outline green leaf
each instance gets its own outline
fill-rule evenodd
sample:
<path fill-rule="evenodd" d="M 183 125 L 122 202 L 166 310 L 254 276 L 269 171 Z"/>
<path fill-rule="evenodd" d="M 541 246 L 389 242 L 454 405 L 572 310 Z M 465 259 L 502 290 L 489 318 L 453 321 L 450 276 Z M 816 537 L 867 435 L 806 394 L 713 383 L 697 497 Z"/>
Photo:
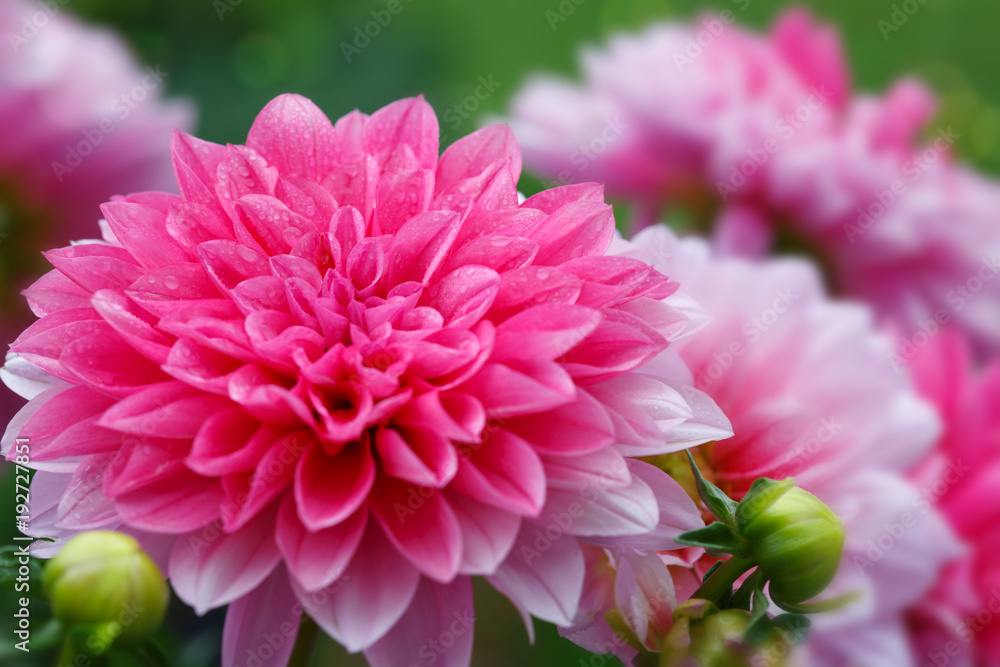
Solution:
<path fill-rule="evenodd" d="M 751 613 L 751 620 L 743 636 L 745 642 L 751 645 L 758 644 L 766 639 L 773 629 L 773 625 L 770 618 L 766 613 L 770 603 L 760 588 L 755 588 L 753 592 L 753 601 Z"/>
<path fill-rule="evenodd" d="M 684 532 L 676 537 L 675 541 L 685 545 L 702 547 L 710 551 L 713 555 L 730 554 L 743 558 L 749 557 L 752 553 L 752 545 L 728 525 L 718 521 L 712 523 L 705 527 Z"/>
<path fill-rule="evenodd" d="M 759 568 L 749 576 L 745 580 L 733 597 L 731 604 L 731 608 L 737 608 L 749 611 L 751 606 L 751 599 L 756 592 L 762 589 L 767 580 Z"/>
<path fill-rule="evenodd" d="M 736 527 L 734 515 L 738 505 L 716 486 L 710 482 L 704 479 L 690 451 L 685 449 L 694 476 L 697 489 L 700 497 L 708 509 L 716 518 L 734 528 Z"/>
<path fill-rule="evenodd" d="M 786 613 L 776 616 L 772 621 L 772 625 L 782 631 L 788 640 L 794 644 L 801 644 L 806 638 L 811 625 L 811 621 L 806 615 Z"/>
<path fill-rule="evenodd" d="M 714 563 L 706 572 L 702 580 L 703 584 L 711 575 L 723 565 L 724 561 L 720 560 Z"/>
<path fill-rule="evenodd" d="M 848 593 L 817 603 L 789 603 L 782 600 L 772 592 L 771 597 L 775 604 L 780 608 L 793 614 L 807 614 L 828 612 L 839 609 L 847 605 L 861 597 L 861 592 L 857 591 L 856 592 Z"/>

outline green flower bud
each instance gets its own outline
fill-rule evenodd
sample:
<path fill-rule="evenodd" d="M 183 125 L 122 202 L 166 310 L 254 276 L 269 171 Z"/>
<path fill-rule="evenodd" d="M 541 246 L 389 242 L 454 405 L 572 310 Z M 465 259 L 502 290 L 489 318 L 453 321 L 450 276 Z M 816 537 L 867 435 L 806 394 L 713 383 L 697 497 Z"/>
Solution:
<path fill-rule="evenodd" d="M 52 605 L 54 616 L 66 627 L 88 626 L 94 629 L 95 639 L 91 643 L 100 642 L 104 650 L 113 641 L 127 645 L 140 643 L 152 635 L 162 623 L 170 595 L 164 578 L 155 564 L 132 537 L 121 533 L 102 531 L 92 531 L 80 534 L 69 540 L 56 556 L 46 563 L 42 579 L 44 589 Z"/>
<path fill-rule="evenodd" d="M 794 605 L 816 596 L 830 584 L 838 569 L 845 537 L 845 531 L 839 519 L 826 505 L 813 495 L 795 486 L 791 478 L 778 482 L 767 479 L 758 479 L 737 508 L 736 520 L 742 535 L 752 542 L 754 557 L 760 569 L 769 580 L 772 598 Z"/>
<path fill-rule="evenodd" d="M 749 612 L 736 609 L 718 610 L 709 602 L 692 600 L 687 608 L 679 607 L 675 612 L 675 622 L 665 641 L 660 658 L 660 667 L 686 667 L 693 664 L 702 667 L 780 667 L 789 653 L 791 645 L 779 629 L 774 629 L 759 643 L 750 646 L 743 639 L 750 622 Z"/>

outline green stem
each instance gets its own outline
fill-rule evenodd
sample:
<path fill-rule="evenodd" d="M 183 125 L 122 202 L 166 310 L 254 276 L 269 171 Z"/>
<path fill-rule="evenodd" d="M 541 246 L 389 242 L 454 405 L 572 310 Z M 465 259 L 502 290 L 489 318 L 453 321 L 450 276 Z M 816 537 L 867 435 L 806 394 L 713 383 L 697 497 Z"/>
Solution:
<path fill-rule="evenodd" d="M 69 637 L 66 636 L 62 644 L 57 662 L 55 667 L 71 666 L 75 664 L 77 651 L 75 649 Z"/>
<path fill-rule="evenodd" d="M 743 574 L 757 564 L 752 558 L 739 558 L 734 556 L 725 561 L 697 590 L 691 598 L 706 599 L 716 604 L 726 593 L 731 591 L 734 584 Z"/>
<path fill-rule="evenodd" d="M 315 622 L 307 615 L 303 615 L 294 647 L 288 663 L 286 667 L 308 667 L 319 635 L 319 629 Z"/>

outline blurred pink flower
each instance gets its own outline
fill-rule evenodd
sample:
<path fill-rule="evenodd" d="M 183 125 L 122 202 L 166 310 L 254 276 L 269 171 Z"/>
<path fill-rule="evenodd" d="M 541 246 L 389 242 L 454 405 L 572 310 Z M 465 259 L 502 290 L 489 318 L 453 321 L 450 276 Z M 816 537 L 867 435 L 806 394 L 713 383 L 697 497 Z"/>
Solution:
<path fill-rule="evenodd" d="M 422 98 L 400 100 L 371 115 L 353 112 L 333 124 L 308 99 L 287 94 L 273 100 L 259 115 L 244 146 L 220 146 L 177 133 L 172 152 L 181 196 L 147 192 L 106 203 L 107 244 L 79 245 L 45 254 L 56 268 L 25 293 L 40 319 L 12 347 L 19 356 L 5 373 L 10 385 L 35 396 L 7 429 L 5 448 L 18 436 L 30 438 L 35 475 L 31 497 L 50 503 L 33 509 L 33 531 L 43 535 L 107 525 L 159 536 L 175 592 L 200 613 L 230 603 L 224 642 L 224 664 L 242 661 L 264 634 L 295 626 L 302 608 L 331 636 L 375 665 L 406 665 L 473 611 L 470 575 L 483 575 L 525 614 L 565 625 L 575 617 L 585 573 L 580 541 L 615 545 L 620 539 L 667 550 L 678 532 L 702 523 L 699 514 L 675 482 L 651 465 L 632 459 L 726 437 L 731 433 L 726 417 L 683 375 L 650 377 L 643 370 L 672 356 L 666 346 L 692 328 L 676 284 L 638 260 L 603 255 L 614 235 L 614 219 L 598 185 L 553 189 L 517 203 L 521 153 L 507 127 L 487 128 L 454 143 L 438 158 L 438 120 Z M 473 635 L 468 624 L 450 649 L 437 656 L 446 665 L 468 665 Z M 282 664 L 291 650 L 290 638 L 267 664 Z"/>
<path fill-rule="evenodd" d="M 864 592 L 863 599 L 838 612 L 817 616 L 805 648 L 804 664 L 837 666 L 846 664 L 905 665 L 912 662 L 902 613 L 931 587 L 944 563 L 954 558 L 961 548 L 940 516 L 928 505 L 914 506 L 915 488 L 905 481 L 904 472 L 928 452 L 940 428 L 932 407 L 919 399 L 907 377 L 890 366 L 890 340 L 876 333 L 866 308 L 828 300 L 815 268 L 799 260 L 750 261 L 714 258 L 706 242 L 693 238 L 679 240 L 665 226 L 657 225 L 640 232 L 631 242 L 617 241 L 611 253 L 642 259 L 679 280 L 710 317 L 708 325 L 675 347 L 694 374 L 695 386 L 707 392 L 731 419 L 735 436 L 700 447 L 707 460 L 706 474 L 735 499 L 741 498 L 756 477 L 795 477 L 796 483 L 830 506 L 844 522 L 848 534 L 839 573 L 824 597 L 855 591 Z M 693 592 L 705 567 L 678 571 L 695 554 L 676 552 L 661 557 L 674 570 L 671 582 L 666 580 L 667 568 L 653 564 L 648 553 L 642 569 L 631 555 L 628 571 L 662 579 L 659 585 L 623 582 L 620 568 L 614 581 L 615 600 L 628 599 L 621 590 L 667 590 L 680 601 Z M 586 600 L 609 601 L 609 576 L 588 586 Z M 664 603 L 644 607 L 663 610 Z"/>
<path fill-rule="evenodd" d="M 535 78 L 513 99 L 511 125 L 524 149 L 526 165 L 546 177 L 563 182 L 592 180 L 604 183 L 610 196 L 635 199 L 642 206 L 640 225 L 656 221 L 666 206 L 679 202 L 713 211 L 721 205 L 719 187 L 737 173 L 746 159 L 752 161 L 738 190 L 741 199 L 753 199 L 763 184 L 763 170 L 750 159 L 760 151 L 759 160 L 765 163 L 774 151 L 805 134 L 821 134 L 831 128 L 836 112 L 847 100 L 849 85 L 837 35 L 832 29 L 814 25 L 806 11 L 792 10 L 780 18 L 767 39 L 734 26 L 732 12 L 709 14 L 690 24 L 671 23 L 651 26 L 640 34 L 615 36 L 605 50 L 586 50 L 581 57 L 586 82 L 582 87 L 543 75 Z"/>
<path fill-rule="evenodd" d="M 189 129 L 195 116 L 189 104 L 161 100 L 163 72 L 142 70 L 121 40 L 112 33 L 84 26 L 53 2 L 45 6 L 24 0 L 5 0 L 0 6 L 0 32 L 5 38 L 0 53 L 0 230 L 5 236 L 0 242 L 0 337 L 6 346 L 30 320 L 30 313 L 15 295 L 46 270 L 38 254 L 40 249 L 67 244 L 70 240 L 91 236 L 101 203 L 118 193 L 172 187 L 172 176 L 165 150 L 174 127 Z M 0 403 L 4 424 L 22 402 L 4 397 Z"/>
<path fill-rule="evenodd" d="M 968 546 L 968 552 L 950 566 L 930 595 L 912 608 L 910 618 L 914 648 L 922 662 L 936 664 L 943 659 L 952 665 L 1000 666 L 1000 560 L 996 559 L 1000 543 L 1000 498 L 996 492 L 1000 473 L 1000 363 L 994 362 L 981 373 L 973 374 L 968 341 L 957 330 L 948 329 L 935 336 L 910 362 L 920 394 L 937 406 L 946 427 L 934 450 L 914 471 L 913 476 L 925 502 L 935 503 Z"/>
<path fill-rule="evenodd" d="M 636 36 L 616 36 L 604 51 L 586 51 L 582 58 L 586 82 L 582 87 L 546 77 L 533 80 L 513 99 L 511 125 L 525 148 L 526 165 L 548 178 L 566 182 L 582 179 L 605 182 L 610 196 L 627 198 L 638 204 L 634 229 L 658 220 L 674 206 L 686 210 L 700 229 L 714 228 L 713 242 L 721 253 L 758 256 L 775 247 L 810 252 L 824 264 L 834 293 L 871 302 L 880 321 L 897 323 L 908 337 L 942 322 L 955 322 L 971 335 L 978 352 L 1000 350 L 1000 257 L 1000 232 L 994 216 L 1000 204 L 1000 186 L 954 164 L 952 154 L 957 135 L 949 126 L 932 127 L 926 144 L 920 134 L 934 111 L 934 98 L 920 83 L 902 79 L 883 98 L 859 97 L 851 101 L 847 68 L 835 29 L 816 25 L 805 9 L 786 10 L 767 37 L 751 34 L 725 21 L 724 15 L 707 15 L 696 23 L 657 25 Z"/>

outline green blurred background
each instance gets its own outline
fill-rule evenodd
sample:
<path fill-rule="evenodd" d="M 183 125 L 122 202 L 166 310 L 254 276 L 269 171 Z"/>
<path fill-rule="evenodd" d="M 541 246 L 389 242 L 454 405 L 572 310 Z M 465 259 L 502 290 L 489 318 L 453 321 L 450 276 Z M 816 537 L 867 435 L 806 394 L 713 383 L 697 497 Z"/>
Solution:
<path fill-rule="evenodd" d="M 310 97 L 334 119 L 356 107 L 368 113 L 400 97 L 423 93 L 438 111 L 446 144 L 478 127 L 483 116 L 503 111 L 509 98 L 530 73 L 541 70 L 576 76 L 576 54 L 582 45 L 601 43 L 611 32 L 638 27 L 652 20 L 689 18 L 709 9 L 733 9 L 742 24 L 764 30 L 787 2 L 756 0 L 721 0 L 708 4 L 694 0 L 396 0 L 402 8 L 363 49 L 356 50 L 357 29 L 373 20 L 372 10 L 383 16 L 390 1 L 244 0 L 71 0 L 65 7 L 92 23 L 111 26 L 123 33 L 143 61 L 166 70 L 169 94 L 191 98 L 200 108 L 199 136 L 218 142 L 242 143 L 257 111 L 276 94 L 293 91 Z M 1000 3 L 984 0 L 907 0 L 907 9 L 917 9 L 887 40 L 878 21 L 889 21 L 897 3 L 892 0 L 816 0 L 808 3 L 820 17 L 840 27 L 857 90 L 879 93 L 901 75 L 915 75 L 929 82 L 942 99 L 939 123 L 951 124 L 960 135 L 958 150 L 965 159 L 990 172 L 1000 172 L 1000 77 L 996 77 L 996 30 L 1000 22 Z M 513 608 L 485 586 L 477 586 L 476 666 L 567 667 L 613 664 L 582 651 L 557 636 L 553 627 L 538 623 L 538 640 L 532 648 Z M 217 664 L 222 614 L 217 611 L 200 620 L 177 604 L 165 636 L 176 664 L 190 667 Z M 482 77 L 497 87 L 467 119 L 446 111 L 474 93 Z M 365 664 L 327 641 L 322 644 L 313 664 L 353 666 Z M 12 516 L 13 487 L 8 475 L 0 502 L 2 516 Z M 538 183 L 528 178 L 520 185 L 527 194 L 538 189 Z M 8 545 L 11 527 L 3 527 L 0 534 Z M 17 664 L 52 664 L 39 658 Z"/>

